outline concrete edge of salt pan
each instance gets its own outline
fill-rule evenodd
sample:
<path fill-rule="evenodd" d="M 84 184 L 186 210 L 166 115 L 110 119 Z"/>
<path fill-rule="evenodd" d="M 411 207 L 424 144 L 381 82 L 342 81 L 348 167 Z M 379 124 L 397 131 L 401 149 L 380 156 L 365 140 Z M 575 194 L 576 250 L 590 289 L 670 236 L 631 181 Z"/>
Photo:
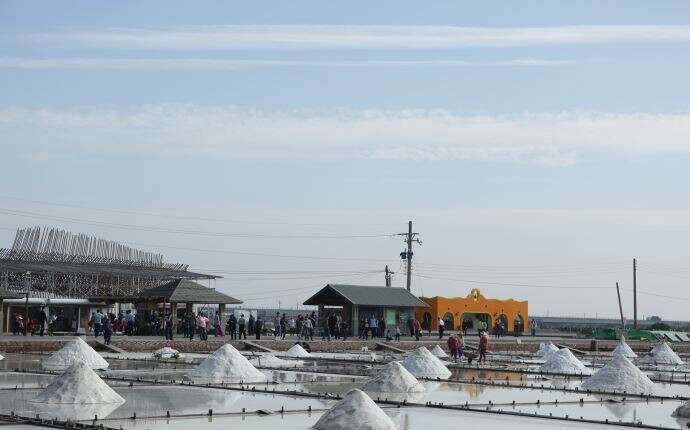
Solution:
<path fill-rule="evenodd" d="M 416 377 L 435 378 L 448 379 L 452 374 L 449 369 L 442 363 L 440 359 L 432 354 L 426 347 L 422 346 L 406 356 L 401 363 L 410 373 Z"/>
<path fill-rule="evenodd" d="M 312 428 L 319 430 L 349 430 L 353 429 L 364 430 L 397 430 L 397 427 L 391 418 L 365 393 L 357 389 L 353 389 L 346 394 L 343 398 L 321 416 Z"/>
<path fill-rule="evenodd" d="M 66 370 L 63 374 L 58 377 L 53 381 L 40 393 L 30 401 L 36 403 L 71 404 L 91 404 L 114 403 L 122 403 L 126 400 L 123 398 L 102 380 L 86 363 L 77 362 Z"/>

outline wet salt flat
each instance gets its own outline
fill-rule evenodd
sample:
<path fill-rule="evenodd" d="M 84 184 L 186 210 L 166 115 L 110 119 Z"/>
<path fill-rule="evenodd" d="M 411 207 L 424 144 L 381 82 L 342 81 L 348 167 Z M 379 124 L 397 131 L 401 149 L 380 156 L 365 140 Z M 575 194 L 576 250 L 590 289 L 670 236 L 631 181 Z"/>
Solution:
<path fill-rule="evenodd" d="M 343 396 L 353 388 L 362 388 L 370 376 L 377 374 L 383 364 L 362 361 L 366 354 L 341 354 L 340 362 L 334 362 L 335 354 L 289 362 L 298 369 L 260 369 L 270 382 L 244 385 L 246 392 L 206 386 L 204 381 L 195 381 L 188 372 L 209 354 L 196 354 L 179 360 L 160 363 L 152 360 L 150 353 L 129 355 L 104 354 L 110 364 L 109 369 L 97 372 L 127 401 L 123 404 L 99 405 L 62 405 L 34 403 L 30 401 L 47 385 L 56 378 L 57 374 L 41 374 L 41 354 L 8 354 L 0 365 L 0 408 L 23 416 L 81 420 L 88 423 L 97 415 L 99 422 L 111 428 L 138 429 L 185 429 L 195 425 L 210 429 L 240 425 L 244 428 L 265 428 L 306 429 L 311 427 L 326 409 L 334 405 L 336 400 L 324 398 L 324 394 Z M 511 363 L 492 363 L 493 369 L 452 368 L 453 378 L 491 382 L 487 384 L 421 380 L 425 392 L 408 394 L 368 393 L 375 400 L 427 404 L 469 406 L 480 410 L 503 411 L 590 420 L 645 424 L 667 428 L 684 428 L 686 422 L 673 417 L 672 413 L 682 402 L 678 400 L 644 401 L 629 399 L 624 402 L 601 401 L 599 397 L 581 392 L 567 392 L 559 389 L 579 387 L 583 379 L 520 373 L 522 369 L 539 369 L 528 359 L 511 358 Z M 466 411 L 406 406 L 401 408 L 380 404 L 400 429 L 426 428 L 430 425 L 482 425 L 488 428 L 499 426 L 506 429 L 540 428 L 603 428 L 607 426 L 594 423 L 579 423 Z M 655 383 L 657 395 L 690 397 L 690 384 Z M 668 378 L 683 367 L 660 367 L 646 373 L 655 378 Z M 531 384 L 535 388 L 505 387 L 506 378 L 512 385 Z M 259 417 L 253 413 L 259 409 L 271 414 Z M 36 428 L 29 426 L 8 425 L 3 428 Z M 240 388 L 238 383 L 226 383 L 225 387 Z M 180 386 L 179 381 L 203 386 Z M 245 354 L 250 359 L 263 354 Z M 162 385 L 174 380 L 178 385 Z M 28 373 L 16 372 L 12 369 L 20 369 Z M 346 362 L 356 357 L 357 362 Z M 155 385 L 147 381 L 160 381 Z"/>

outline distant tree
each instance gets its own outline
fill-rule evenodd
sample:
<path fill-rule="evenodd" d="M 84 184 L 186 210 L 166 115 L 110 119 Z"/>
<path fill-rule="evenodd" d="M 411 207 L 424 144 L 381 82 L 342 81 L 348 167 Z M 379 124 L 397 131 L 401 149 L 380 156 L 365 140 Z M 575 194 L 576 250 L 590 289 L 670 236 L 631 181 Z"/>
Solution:
<path fill-rule="evenodd" d="M 668 331 L 672 329 L 671 328 L 668 324 L 662 322 L 658 322 L 649 326 L 648 330 Z"/>

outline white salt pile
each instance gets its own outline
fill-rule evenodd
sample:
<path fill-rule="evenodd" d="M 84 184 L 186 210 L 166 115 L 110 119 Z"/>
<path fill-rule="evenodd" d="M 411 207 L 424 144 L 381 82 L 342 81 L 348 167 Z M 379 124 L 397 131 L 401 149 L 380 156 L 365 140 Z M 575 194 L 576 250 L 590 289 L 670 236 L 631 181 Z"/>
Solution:
<path fill-rule="evenodd" d="M 449 357 L 447 353 L 438 345 L 435 345 L 435 346 L 430 352 L 434 355 L 439 358 L 447 358 Z"/>
<path fill-rule="evenodd" d="M 622 335 L 619 343 L 613 351 L 613 355 L 623 355 L 628 358 L 637 358 L 636 354 L 625 341 L 625 337 Z"/>
<path fill-rule="evenodd" d="M 666 342 L 657 345 L 652 349 L 651 354 L 640 359 L 640 362 L 645 363 L 664 364 L 675 365 L 679 365 L 683 364 L 683 360 L 678 356 Z"/>
<path fill-rule="evenodd" d="M 4 356 L 0 355 L 0 360 L 3 360 L 4 358 Z"/>
<path fill-rule="evenodd" d="M 623 354 L 614 355 L 613 359 L 582 384 L 581 389 L 594 391 L 621 392 L 640 394 L 652 394 L 655 390 L 655 384 L 650 380 L 648 376 L 639 369 Z"/>
<path fill-rule="evenodd" d="M 592 370 L 588 368 L 576 357 L 572 353 L 568 348 L 564 348 L 550 354 L 544 364 L 540 368 L 541 372 L 572 374 L 592 375 Z"/>
<path fill-rule="evenodd" d="M 214 381 L 233 382 L 263 382 L 267 380 L 267 377 L 253 366 L 242 354 L 229 344 L 225 344 L 204 360 L 194 369 L 189 374 L 192 378 L 201 379 L 209 379 Z"/>
<path fill-rule="evenodd" d="M 407 355 L 403 360 L 401 364 L 411 373 L 416 377 L 435 378 L 448 379 L 451 375 L 451 373 L 446 366 L 442 363 L 440 359 L 435 356 L 426 348 L 422 346 L 413 352 Z"/>
<path fill-rule="evenodd" d="M 290 348 L 286 351 L 285 355 L 291 357 L 302 358 L 311 357 L 311 354 L 304 349 L 300 344 L 295 344 Z"/>
<path fill-rule="evenodd" d="M 82 339 L 78 337 L 73 340 L 69 341 L 65 346 L 48 357 L 42 360 L 42 367 L 46 369 L 55 370 L 59 370 L 66 369 L 76 363 L 84 363 L 92 369 L 106 369 L 109 365 L 98 352 L 97 352 Z"/>
<path fill-rule="evenodd" d="M 391 362 L 384 367 L 376 376 L 366 383 L 362 389 L 367 392 L 388 393 L 398 393 L 421 392 L 425 391 L 424 386 L 404 367 L 398 362 Z"/>
<path fill-rule="evenodd" d="M 259 366 L 269 367 L 276 368 L 286 368 L 298 366 L 302 366 L 304 363 L 303 361 L 291 360 L 285 360 L 277 357 L 273 355 L 268 354 L 259 356 L 251 360 L 252 364 Z"/>
<path fill-rule="evenodd" d="M 176 358 L 180 356 L 180 355 L 179 351 L 169 347 L 164 347 L 154 351 L 153 355 L 155 358 L 164 359 Z"/>
<path fill-rule="evenodd" d="M 38 396 L 30 401 L 39 403 L 74 404 L 121 403 L 126 401 L 110 387 L 85 363 L 78 362 L 73 365 L 64 373 L 56 379 L 41 392 Z"/>
<path fill-rule="evenodd" d="M 672 415 L 676 417 L 683 418 L 690 418 L 690 401 L 689 401 L 684 404 L 680 406 L 676 409 Z"/>
<path fill-rule="evenodd" d="M 370 397 L 360 390 L 354 389 L 346 394 L 343 398 L 331 408 L 323 414 L 313 427 L 318 430 L 349 430 L 353 429 L 366 430 L 396 430 L 397 428 L 395 424 L 392 420 Z"/>
<path fill-rule="evenodd" d="M 557 352 L 559 349 L 552 342 L 548 342 L 548 344 L 541 342 L 538 350 L 535 355 L 539 356 L 540 357 L 544 357 L 551 353 L 552 352 Z"/>

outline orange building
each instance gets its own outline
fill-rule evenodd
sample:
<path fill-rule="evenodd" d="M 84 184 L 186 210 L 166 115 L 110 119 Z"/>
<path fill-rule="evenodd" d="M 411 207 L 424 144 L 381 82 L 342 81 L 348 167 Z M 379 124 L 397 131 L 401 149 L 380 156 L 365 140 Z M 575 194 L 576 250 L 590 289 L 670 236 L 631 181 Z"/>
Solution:
<path fill-rule="evenodd" d="M 492 330 L 497 323 L 502 321 L 507 331 L 513 333 L 517 329 L 523 333 L 528 326 L 528 302 L 511 299 L 504 300 L 494 299 L 488 299 L 482 295 L 478 289 L 472 289 L 468 297 L 456 297 L 450 298 L 437 296 L 433 297 L 419 297 L 430 306 L 427 308 L 417 308 L 415 315 L 424 329 L 428 329 L 430 323 L 432 331 L 437 329 L 439 316 L 444 320 L 446 330 L 461 330 L 463 322 L 470 331 L 477 330 L 479 321 L 486 322 L 488 330 Z"/>

